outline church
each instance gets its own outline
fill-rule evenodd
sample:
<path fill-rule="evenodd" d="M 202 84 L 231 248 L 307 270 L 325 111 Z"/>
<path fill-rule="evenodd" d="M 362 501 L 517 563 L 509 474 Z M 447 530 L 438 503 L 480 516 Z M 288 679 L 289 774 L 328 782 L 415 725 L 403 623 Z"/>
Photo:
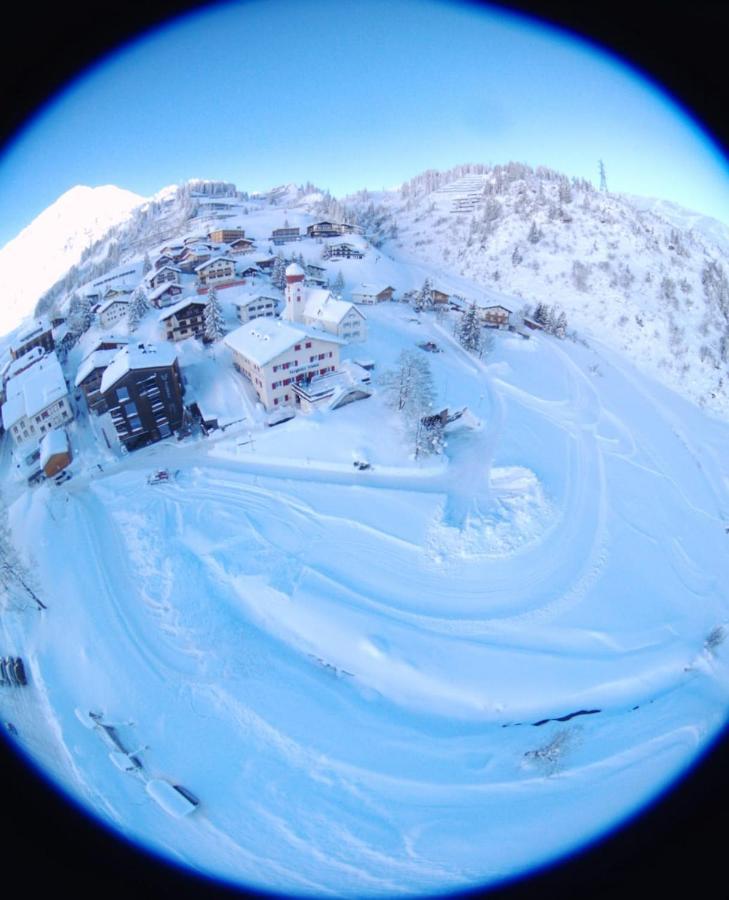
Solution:
<path fill-rule="evenodd" d="M 349 342 L 359 342 L 367 340 L 367 326 L 366 317 L 353 303 L 337 299 L 326 289 L 305 287 L 304 282 L 306 274 L 303 268 L 295 262 L 286 267 L 285 309 L 281 317 L 291 322 L 322 330 Z"/>

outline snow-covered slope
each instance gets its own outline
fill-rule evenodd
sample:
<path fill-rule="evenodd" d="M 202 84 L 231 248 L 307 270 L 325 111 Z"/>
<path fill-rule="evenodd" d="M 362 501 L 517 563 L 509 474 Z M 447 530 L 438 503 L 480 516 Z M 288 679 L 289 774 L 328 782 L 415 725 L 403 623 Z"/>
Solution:
<path fill-rule="evenodd" d="M 636 364 L 688 398 L 724 416 L 729 416 L 729 229 L 721 223 L 667 202 L 599 192 L 585 180 L 572 179 L 551 170 L 510 163 L 504 166 L 466 166 L 447 172 L 425 172 L 395 192 L 360 194 L 345 199 L 344 206 L 380 241 L 382 250 L 396 259 L 426 263 L 456 290 L 455 277 L 473 282 L 473 298 L 514 295 L 517 304 L 558 303 L 566 312 L 570 324 L 584 336 L 594 336 L 628 355 Z"/>
<path fill-rule="evenodd" d="M 0 308 L 0 332 L 4 333 L 14 327 L 26 316 L 32 312 L 40 296 L 73 265 L 78 263 L 84 250 L 114 226 L 127 218 L 135 207 L 144 202 L 144 198 L 132 192 L 109 185 L 95 188 L 79 185 L 69 190 L 43 212 L 15 238 L 0 249 L 0 282 L 3 286 L 3 296 Z"/>

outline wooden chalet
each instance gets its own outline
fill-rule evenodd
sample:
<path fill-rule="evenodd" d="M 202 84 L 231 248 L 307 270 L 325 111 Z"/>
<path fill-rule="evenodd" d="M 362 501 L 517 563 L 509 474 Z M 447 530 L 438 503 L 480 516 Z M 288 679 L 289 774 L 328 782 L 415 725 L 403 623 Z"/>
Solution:
<path fill-rule="evenodd" d="M 489 327 L 500 328 L 508 327 L 511 311 L 502 305 L 495 305 L 487 307 L 481 309 L 481 318 L 484 325 Z"/>
<path fill-rule="evenodd" d="M 193 337 L 200 339 L 204 336 L 205 325 L 204 320 L 204 312 L 206 305 L 206 301 L 187 298 L 177 303 L 164 312 L 158 319 L 164 328 L 166 341 L 178 341 Z"/>
<path fill-rule="evenodd" d="M 188 274 L 193 274 L 201 264 L 210 260 L 212 255 L 210 248 L 205 245 L 194 245 L 196 246 L 187 247 L 178 260 L 178 264 L 181 271 Z"/>
<path fill-rule="evenodd" d="M 434 288 L 432 290 L 432 299 L 434 305 L 443 305 L 448 304 L 450 299 L 450 295 Z"/>
<path fill-rule="evenodd" d="M 207 287 L 218 283 L 229 282 L 235 279 L 236 275 L 236 268 L 235 261 L 229 257 L 222 256 L 214 258 L 202 263 L 194 269 L 198 282 L 201 287 Z"/>
<path fill-rule="evenodd" d="M 160 309 L 170 305 L 178 301 L 183 289 L 181 285 L 176 283 L 164 283 L 148 293 L 148 300 L 153 307 Z"/>
<path fill-rule="evenodd" d="M 146 278 L 151 289 L 155 289 L 166 283 L 179 283 L 181 271 L 180 268 L 171 264 L 165 264 L 154 272 L 150 272 Z"/>
<path fill-rule="evenodd" d="M 231 254 L 243 254 L 251 252 L 255 242 L 248 238 L 240 238 L 233 241 L 229 244 L 227 252 Z"/>
<path fill-rule="evenodd" d="M 269 257 L 264 259 L 260 259 L 255 261 L 256 266 L 261 270 L 265 272 L 270 272 L 276 264 L 277 257 Z"/>
<path fill-rule="evenodd" d="M 352 292 L 352 301 L 356 303 L 373 304 L 391 301 L 394 294 L 394 287 L 387 285 L 376 285 L 362 284 L 357 289 Z"/>

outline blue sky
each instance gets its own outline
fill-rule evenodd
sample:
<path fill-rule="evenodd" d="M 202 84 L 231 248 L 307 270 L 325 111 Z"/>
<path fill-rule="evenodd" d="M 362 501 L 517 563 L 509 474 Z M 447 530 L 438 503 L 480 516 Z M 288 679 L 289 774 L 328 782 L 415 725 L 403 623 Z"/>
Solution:
<path fill-rule="evenodd" d="M 168 185 L 196 177 L 232 180 L 243 190 L 265 189 L 279 183 L 311 181 L 339 195 L 362 188 L 391 187 L 427 168 L 444 168 L 463 162 L 504 162 L 514 159 L 597 180 L 597 160 L 604 159 L 610 189 L 671 199 L 729 223 L 729 181 L 724 156 L 679 107 L 626 66 L 573 37 L 518 16 L 445 0 L 252 0 L 212 6 L 151 33 L 96 66 L 45 107 L 0 159 L 1 246 L 65 191 L 77 184 L 114 184 L 147 196 Z"/>

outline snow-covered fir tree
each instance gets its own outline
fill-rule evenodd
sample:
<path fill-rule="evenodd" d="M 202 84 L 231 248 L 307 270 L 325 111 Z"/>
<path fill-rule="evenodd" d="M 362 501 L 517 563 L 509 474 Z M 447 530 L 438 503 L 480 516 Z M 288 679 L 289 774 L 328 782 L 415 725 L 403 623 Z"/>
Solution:
<path fill-rule="evenodd" d="M 225 323 L 221 307 L 214 287 L 211 287 L 208 292 L 206 304 L 204 310 L 204 337 L 207 342 L 214 342 L 220 340 L 225 334 Z"/>
<path fill-rule="evenodd" d="M 144 288 L 140 285 L 135 290 L 130 301 L 127 317 L 129 332 L 132 333 L 136 331 L 141 321 L 149 310 L 150 306 Z"/>
<path fill-rule="evenodd" d="M 68 330 L 79 336 L 87 331 L 90 327 L 93 321 L 93 316 L 91 312 L 91 304 L 89 298 L 75 293 L 69 304 Z"/>
<path fill-rule="evenodd" d="M 281 252 L 279 252 L 276 256 L 271 273 L 271 284 L 282 291 L 286 285 L 285 273 L 286 265 L 285 261 Z"/>
<path fill-rule="evenodd" d="M 332 291 L 334 295 L 341 298 L 345 285 L 343 273 L 340 269 L 334 282 L 332 286 Z"/>
<path fill-rule="evenodd" d="M 478 310 L 475 303 L 471 303 L 467 308 L 462 315 L 457 332 L 457 336 L 460 343 L 465 349 L 477 355 L 481 355 L 482 345 L 482 326 Z"/>
<path fill-rule="evenodd" d="M 425 310 L 432 309 L 434 305 L 433 288 L 432 282 L 430 278 L 426 278 L 421 288 L 416 295 L 414 305 L 417 310 Z"/>

